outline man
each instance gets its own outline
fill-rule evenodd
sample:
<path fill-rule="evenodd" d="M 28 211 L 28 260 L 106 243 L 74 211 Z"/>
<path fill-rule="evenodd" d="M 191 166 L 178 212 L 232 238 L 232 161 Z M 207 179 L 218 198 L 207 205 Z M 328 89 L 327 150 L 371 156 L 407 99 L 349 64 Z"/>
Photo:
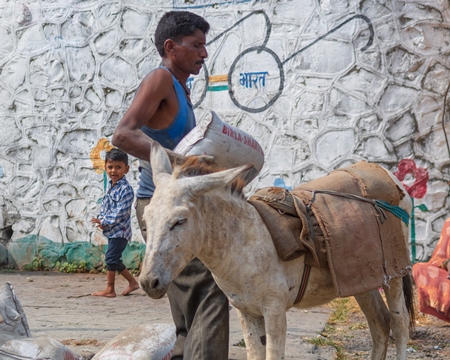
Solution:
<path fill-rule="evenodd" d="M 112 141 L 115 146 L 140 159 L 140 174 L 136 211 L 142 234 L 146 240 L 145 226 L 142 222 L 143 209 L 150 201 L 155 189 L 149 159 L 150 150 L 153 142 L 157 141 L 170 152 L 195 125 L 195 118 L 186 82 L 190 75 L 199 73 L 208 54 L 205 47 L 209 25 L 201 16 L 185 11 L 173 11 L 164 14 L 157 26 L 155 33 L 155 45 L 162 58 L 162 66 L 153 71 L 144 78 L 132 103 L 115 130 Z M 214 360 L 228 359 L 229 323 L 229 307 L 227 298 L 214 282 L 211 274 L 198 259 L 194 259 L 172 283 L 168 291 L 172 314 L 176 327 L 177 338 L 171 359 Z"/>

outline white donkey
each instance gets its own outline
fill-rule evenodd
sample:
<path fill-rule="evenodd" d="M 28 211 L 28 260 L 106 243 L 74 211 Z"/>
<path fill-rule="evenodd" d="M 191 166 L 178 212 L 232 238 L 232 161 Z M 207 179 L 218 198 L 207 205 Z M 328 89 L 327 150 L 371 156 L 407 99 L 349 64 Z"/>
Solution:
<path fill-rule="evenodd" d="M 152 298 L 158 299 L 164 296 L 172 280 L 181 272 L 188 262 L 197 257 L 210 269 L 218 285 L 228 297 L 232 305 L 236 308 L 243 330 L 248 359 L 266 359 L 277 360 L 284 359 L 286 332 L 286 310 L 293 306 L 297 295 L 304 266 L 304 256 L 285 262 L 279 258 L 269 233 L 255 208 L 246 201 L 241 193 L 233 192 L 228 185 L 248 170 L 248 166 L 197 176 L 190 169 L 186 175 L 179 165 L 173 169 L 166 152 L 160 146 L 154 146 L 151 155 L 151 163 L 156 189 L 152 201 L 144 211 L 144 219 L 147 226 L 147 246 L 144 262 L 139 280 L 142 288 Z M 411 309 L 407 308 L 407 295 L 411 296 L 411 283 L 395 277 L 388 287 L 383 285 L 389 310 L 377 289 L 355 296 L 367 319 L 373 341 L 372 359 L 386 359 L 390 328 L 396 341 L 397 360 L 405 359 L 409 330 Z M 327 303 L 337 296 L 328 269 L 312 267 L 307 288 L 301 301 L 295 307 L 306 308 Z M 409 196 L 405 196 L 400 206 L 410 214 L 411 206 Z M 408 232 L 406 226 L 403 231 L 406 241 Z M 401 183 L 391 174 L 393 178 L 402 189 Z M 410 284 L 405 289 L 403 283 Z"/>

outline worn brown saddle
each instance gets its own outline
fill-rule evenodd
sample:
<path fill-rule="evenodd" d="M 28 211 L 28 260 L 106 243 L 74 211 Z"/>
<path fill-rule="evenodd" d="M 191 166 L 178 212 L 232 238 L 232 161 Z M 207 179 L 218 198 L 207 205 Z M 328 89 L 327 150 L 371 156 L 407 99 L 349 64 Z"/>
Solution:
<path fill-rule="evenodd" d="M 289 261 L 305 255 L 304 263 L 314 267 L 329 268 L 333 279 L 338 296 L 342 297 L 361 293 L 389 283 L 390 279 L 405 275 L 411 268 L 408 248 L 402 225 L 402 218 L 395 210 L 402 211 L 403 219 L 410 216 L 398 207 L 400 201 L 405 195 L 383 168 L 376 164 L 362 161 L 348 167 L 332 171 L 326 176 L 306 183 L 290 191 L 283 188 L 273 187 L 264 188 L 257 191 L 248 200 L 258 211 L 271 235 L 280 258 L 284 261 Z M 392 209 L 386 212 L 376 205 L 381 202 Z"/>

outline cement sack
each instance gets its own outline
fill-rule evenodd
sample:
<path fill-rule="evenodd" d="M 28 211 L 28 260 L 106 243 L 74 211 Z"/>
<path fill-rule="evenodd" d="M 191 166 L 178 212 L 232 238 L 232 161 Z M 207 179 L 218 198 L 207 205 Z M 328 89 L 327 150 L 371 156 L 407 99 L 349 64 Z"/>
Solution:
<path fill-rule="evenodd" d="M 31 337 L 29 326 L 24 312 L 20 302 L 15 293 L 11 284 L 8 281 L 4 286 L 0 288 L 0 331 L 6 332 L 14 335 L 26 337 Z"/>
<path fill-rule="evenodd" d="M 246 174 L 245 178 L 246 184 L 253 180 L 262 169 L 264 162 L 264 153 L 262 148 L 258 142 L 251 136 L 243 131 L 221 120 L 215 112 L 211 111 L 211 113 L 192 129 L 180 143 L 175 147 L 174 152 L 184 155 L 206 155 L 213 156 L 218 165 L 225 168 L 232 168 L 247 164 L 252 164 L 253 168 Z"/>
<path fill-rule="evenodd" d="M 126 360 L 130 359 L 137 360 L 169 360 L 176 340 L 175 326 L 171 324 L 145 324 L 132 327 L 119 334 L 106 344 L 91 360 Z"/>
<path fill-rule="evenodd" d="M 32 338 L 26 316 L 20 302 L 15 293 L 11 284 L 8 281 L 0 290 L 0 359 L 6 359 L 63 360 L 82 360 L 83 358 L 72 351 L 61 343 L 54 339 L 43 337 Z"/>
<path fill-rule="evenodd" d="M 7 332 L 0 331 L 0 359 L 19 359 L 27 360 L 31 359 L 36 360 L 83 360 L 83 357 L 75 353 L 58 341 L 54 339 L 45 337 L 30 338 L 18 336 L 14 336 Z"/>

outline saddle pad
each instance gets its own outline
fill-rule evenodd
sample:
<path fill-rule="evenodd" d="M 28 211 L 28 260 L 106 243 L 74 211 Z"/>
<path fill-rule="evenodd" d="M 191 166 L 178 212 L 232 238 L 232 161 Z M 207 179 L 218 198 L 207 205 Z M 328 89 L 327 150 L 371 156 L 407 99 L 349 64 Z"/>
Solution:
<path fill-rule="evenodd" d="M 299 241 L 302 224 L 298 217 L 288 214 L 282 214 L 276 209 L 269 205 L 264 201 L 250 198 L 248 202 L 256 208 L 271 235 L 273 241 L 278 255 L 283 261 L 287 261 L 295 259 L 304 254 L 307 250 L 305 246 Z"/>
<path fill-rule="evenodd" d="M 401 220 L 388 211 L 384 211 L 388 218 L 381 224 L 378 214 L 370 203 L 334 195 L 317 193 L 311 208 L 324 235 L 328 264 L 338 297 L 343 297 L 355 295 L 377 288 L 382 284 L 388 284 L 392 278 L 403 276 L 410 270 L 409 252 L 403 237 Z M 310 203 L 313 190 L 329 190 L 361 196 L 371 199 L 383 200 L 398 207 L 402 192 L 382 167 L 378 165 L 361 161 L 347 168 L 335 170 L 326 176 L 301 185 L 290 192 L 306 204 Z"/>
<path fill-rule="evenodd" d="M 314 216 L 311 216 L 310 222 L 314 233 L 314 243 L 310 235 L 307 219 L 305 215 L 306 211 L 305 205 L 299 199 L 295 199 L 289 191 L 283 188 L 277 187 L 268 187 L 257 190 L 247 201 L 255 207 L 270 233 L 278 255 L 284 261 L 288 261 L 293 260 L 306 253 L 305 264 L 316 267 L 327 267 L 326 254 L 326 250 L 322 233 Z"/>

